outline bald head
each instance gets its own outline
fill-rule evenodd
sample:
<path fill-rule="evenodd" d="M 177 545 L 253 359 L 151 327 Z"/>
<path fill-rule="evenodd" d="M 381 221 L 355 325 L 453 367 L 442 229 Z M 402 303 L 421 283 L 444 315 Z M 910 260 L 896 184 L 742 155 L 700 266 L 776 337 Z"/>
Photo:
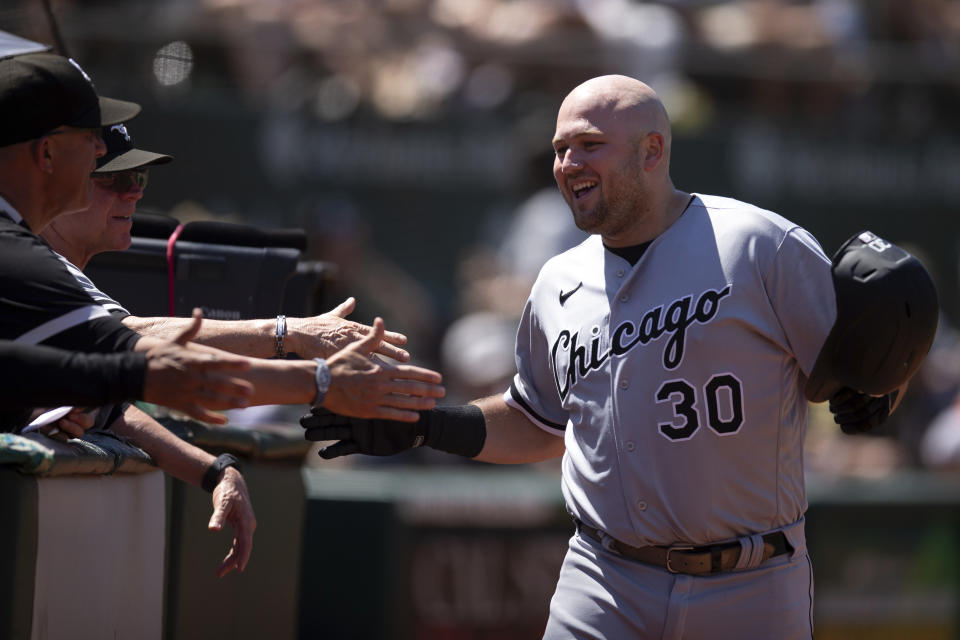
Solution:
<path fill-rule="evenodd" d="M 560 116 L 569 115 L 573 112 L 607 114 L 623 127 L 625 132 L 631 132 L 635 135 L 644 135 L 650 132 L 656 132 L 663 136 L 666 149 L 669 150 L 671 135 L 669 117 L 661 101 L 653 89 L 641 81 L 623 75 L 606 75 L 593 78 L 574 88 L 565 99 L 560 109 Z"/>

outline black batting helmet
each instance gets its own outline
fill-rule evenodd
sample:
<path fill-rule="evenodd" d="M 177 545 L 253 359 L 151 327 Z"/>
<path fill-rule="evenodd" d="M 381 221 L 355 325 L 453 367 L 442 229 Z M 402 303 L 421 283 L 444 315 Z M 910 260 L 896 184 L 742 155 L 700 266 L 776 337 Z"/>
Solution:
<path fill-rule="evenodd" d="M 837 306 L 836 320 L 819 354 L 805 388 L 805 396 L 812 402 L 824 402 L 845 386 L 869 395 L 883 395 L 901 386 L 916 372 L 931 346 L 937 329 L 939 309 L 937 294 L 931 277 L 920 261 L 906 251 L 868 231 L 853 236 L 843 244 L 833 257 L 832 270 Z"/>

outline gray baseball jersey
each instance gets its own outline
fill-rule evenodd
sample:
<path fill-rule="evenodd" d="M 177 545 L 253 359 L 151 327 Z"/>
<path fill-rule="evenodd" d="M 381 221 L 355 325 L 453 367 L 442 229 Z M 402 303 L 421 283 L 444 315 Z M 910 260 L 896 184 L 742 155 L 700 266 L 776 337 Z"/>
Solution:
<path fill-rule="evenodd" d="M 630 545 L 705 544 L 784 527 L 801 519 L 806 507 L 803 471 L 803 442 L 808 413 L 803 384 L 836 317 L 836 308 L 829 261 L 811 234 L 780 216 L 732 199 L 697 194 L 682 216 L 652 243 L 635 266 L 606 249 L 597 235 L 546 263 L 533 287 L 519 329 L 516 348 L 517 374 L 504 400 L 542 428 L 565 438 L 562 477 L 564 497 L 573 516 Z"/>

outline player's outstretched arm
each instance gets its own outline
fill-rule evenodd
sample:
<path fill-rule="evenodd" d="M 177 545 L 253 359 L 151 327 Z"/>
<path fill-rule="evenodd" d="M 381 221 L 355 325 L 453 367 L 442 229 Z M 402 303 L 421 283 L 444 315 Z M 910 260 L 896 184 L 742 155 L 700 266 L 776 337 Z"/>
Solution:
<path fill-rule="evenodd" d="M 201 487 L 203 476 L 215 459 L 211 454 L 179 438 L 142 411 L 132 406 L 127 408 L 123 415 L 111 424 L 111 429 L 148 453 L 163 471 L 185 482 Z M 234 533 L 233 544 L 217 570 L 218 577 L 222 577 L 234 569 L 243 571 L 249 560 L 252 550 L 254 533 L 257 523 L 244 479 L 240 472 L 231 466 L 222 471 L 212 495 L 213 513 L 208 525 L 209 530 L 220 531 L 226 523 L 232 526 Z"/>
<path fill-rule="evenodd" d="M 352 296 L 329 312 L 306 318 L 286 318 L 285 323 L 287 333 L 283 340 L 283 351 L 295 353 L 304 358 L 329 357 L 346 346 L 373 333 L 373 327 L 345 319 L 356 307 L 356 300 Z M 247 320 L 205 320 L 193 342 L 249 357 L 268 358 L 277 354 L 277 324 L 275 318 Z M 142 335 L 171 340 L 188 326 L 192 319 L 182 318 L 128 316 L 122 320 L 124 325 Z M 409 353 L 400 347 L 408 341 L 404 334 L 387 330 L 373 352 L 404 362 L 410 359 Z"/>
<path fill-rule="evenodd" d="M 564 450 L 563 439 L 539 429 L 519 412 L 507 406 L 501 396 L 492 396 L 464 406 L 442 407 L 420 412 L 418 422 L 401 422 L 389 420 L 368 420 L 344 417 L 322 409 L 315 409 L 299 421 L 306 430 L 305 438 L 312 441 L 337 441 L 318 452 L 320 456 L 327 459 L 358 453 L 379 456 L 390 456 L 421 445 L 443 451 L 488 462 L 510 464 L 535 462 L 560 456 Z"/>
<path fill-rule="evenodd" d="M 487 436 L 484 448 L 476 458 L 481 461 L 502 464 L 516 464 L 537 462 L 562 456 L 565 450 L 564 439 L 541 429 L 532 422 L 521 412 L 507 405 L 502 395 L 494 395 L 476 402 L 483 412 L 487 426 Z"/>

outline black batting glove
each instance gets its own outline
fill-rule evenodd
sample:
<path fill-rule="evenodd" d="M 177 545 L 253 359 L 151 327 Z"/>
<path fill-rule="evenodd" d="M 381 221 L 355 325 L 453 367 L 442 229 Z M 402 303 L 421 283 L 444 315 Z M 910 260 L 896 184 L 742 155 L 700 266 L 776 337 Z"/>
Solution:
<path fill-rule="evenodd" d="M 299 423 L 306 429 L 305 438 L 311 441 L 339 441 L 319 451 L 321 458 L 328 459 L 358 453 L 376 456 L 390 456 L 415 447 L 426 446 L 442 451 L 470 458 L 477 456 L 484 446 L 486 435 L 485 419 L 481 410 L 474 404 L 452 407 L 439 407 L 426 411 L 419 411 L 420 419 L 414 423 L 380 419 L 363 419 L 341 416 L 315 406 L 309 414 L 302 417 Z"/>
<path fill-rule="evenodd" d="M 884 423 L 890 414 L 895 403 L 899 391 L 894 391 L 885 395 L 877 397 L 857 392 L 849 388 L 844 388 L 829 399 L 829 409 L 834 415 L 835 422 L 840 425 L 842 431 L 847 434 L 864 433 Z"/>
<path fill-rule="evenodd" d="M 357 453 L 375 456 L 390 456 L 423 444 L 425 439 L 424 426 L 421 422 L 412 423 L 382 419 L 364 419 L 341 416 L 320 407 L 313 407 L 310 414 L 301 417 L 300 424 L 306 429 L 305 438 L 311 441 L 323 441 L 336 440 L 339 441 L 322 449 L 318 452 L 321 457 L 327 460 Z"/>

